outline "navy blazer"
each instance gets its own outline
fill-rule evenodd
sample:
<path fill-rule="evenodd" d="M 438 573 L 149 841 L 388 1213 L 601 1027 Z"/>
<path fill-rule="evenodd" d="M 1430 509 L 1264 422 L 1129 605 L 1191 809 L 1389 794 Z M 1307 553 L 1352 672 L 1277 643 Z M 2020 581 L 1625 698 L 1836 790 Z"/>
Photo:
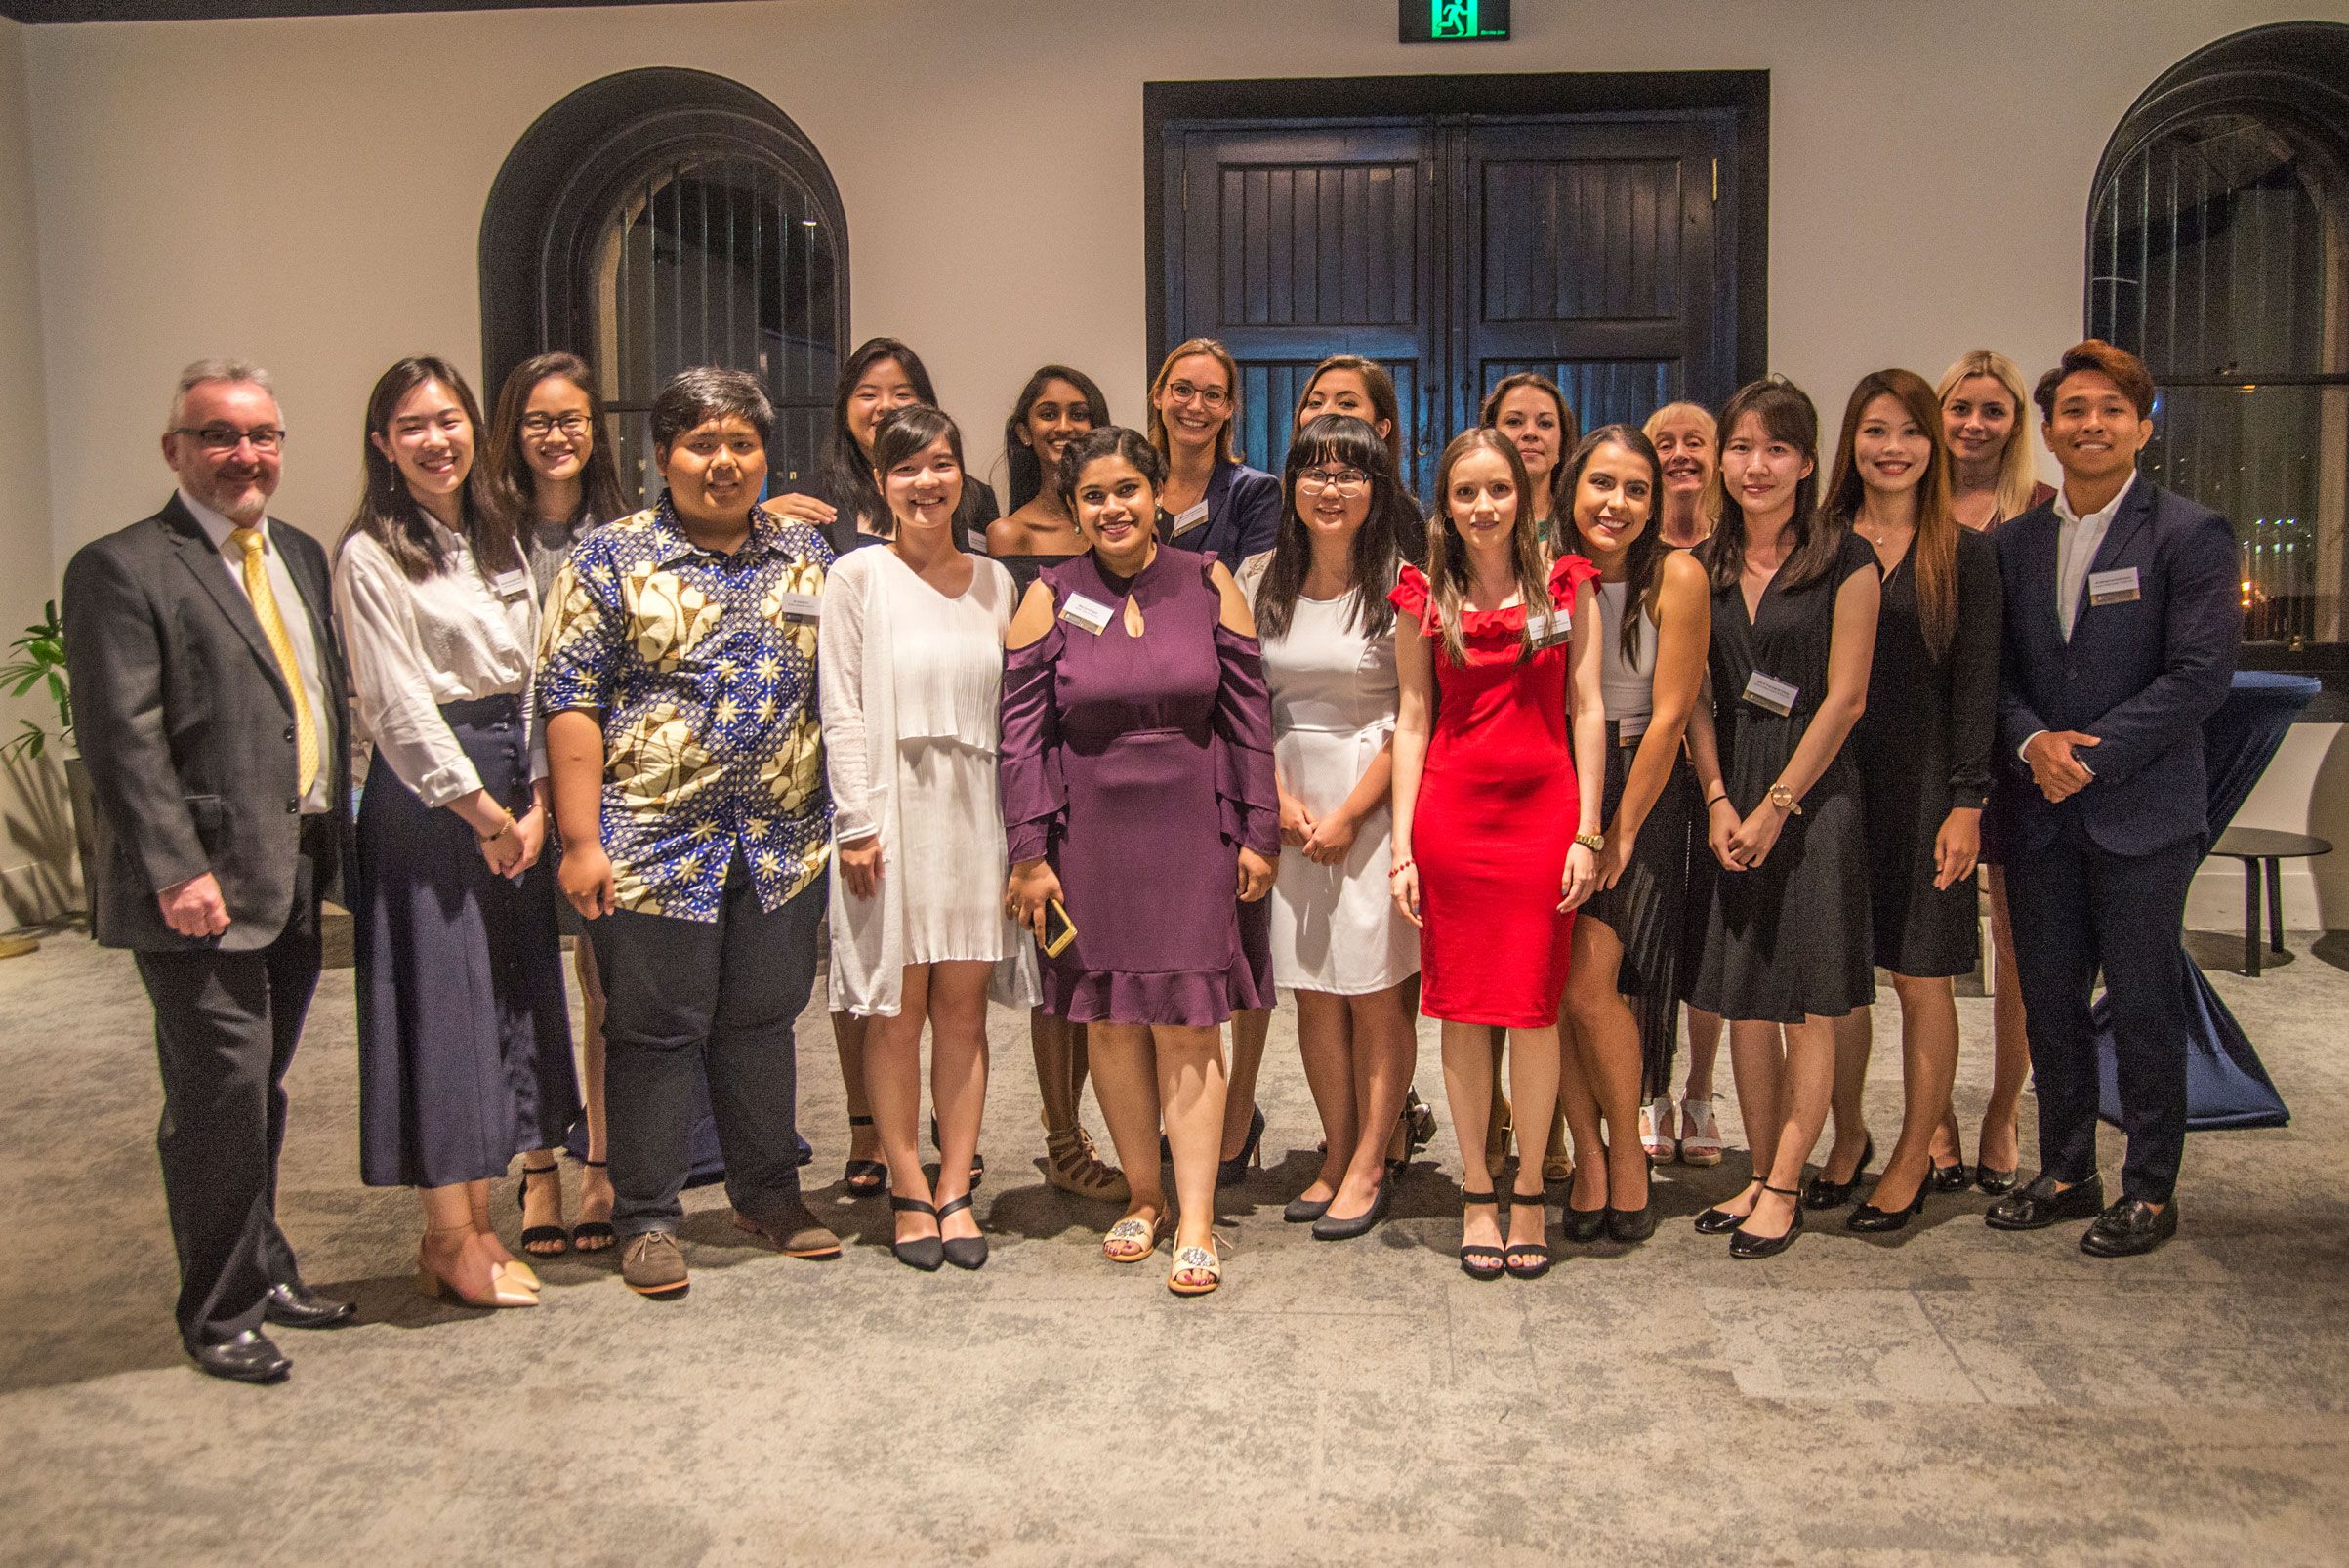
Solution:
<path fill-rule="evenodd" d="M 1201 554 L 1212 553 L 1232 571 L 1251 557 L 1271 549 L 1276 541 L 1281 516 L 1281 480 L 1269 474 L 1239 463 L 1217 459 L 1203 497 L 1208 510 L 1208 519 L 1174 537 L 1172 517 L 1161 516 L 1161 541 Z"/>
<path fill-rule="evenodd" d="M 2207 833 L 2203 723 L 2228 696 L 2241 634 L 2237 543 L 2228 519 L 2138 475 L 2097 550 L 2090 573 L 2136 567 L 2140 594 L 2134 601 L 2093 605 L 2084 576 L 2069 643 L 2061 636 L 2056 610 L 2058 521 L 2051 500 L 1999 526 L 1993 535 L 2004 591 L 1998 758 L 2018 849 L 2037 849 L 2055 840 L 2065 808 L 2077 808 L 2092 842 L 2116 855 L 2146 855 Z M 2075 730 L 2095 736 L 2100 744 L 2078 753 L 2095 778 L 2061 806 L 2048 802 L 2016 753 L 2039 730 Z"/>

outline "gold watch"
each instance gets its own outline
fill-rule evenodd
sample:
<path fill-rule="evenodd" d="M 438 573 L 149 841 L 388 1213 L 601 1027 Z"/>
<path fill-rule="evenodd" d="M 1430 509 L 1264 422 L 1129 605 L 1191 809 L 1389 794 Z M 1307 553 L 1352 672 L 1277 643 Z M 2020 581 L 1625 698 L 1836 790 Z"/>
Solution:
<path fill-rule="evenodd" d="M 1604 852 L 1606 841 L 1603 833 L 1577 833 L 1573 843 L 1590 849 L 1594 852 Z"/>
<path fill-rule="evenodd" d="M 1782 809 L 1795 816 L 1803 815 L 1802 808 L 1793 793 L 1782 782 L 1774 782 L 1767 791 L 1767 799 Z"/>

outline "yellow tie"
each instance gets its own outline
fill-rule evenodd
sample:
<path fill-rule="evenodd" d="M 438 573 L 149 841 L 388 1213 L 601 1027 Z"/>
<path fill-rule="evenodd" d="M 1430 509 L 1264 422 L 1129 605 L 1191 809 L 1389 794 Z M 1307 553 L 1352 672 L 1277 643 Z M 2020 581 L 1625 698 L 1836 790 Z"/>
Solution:
<path fill-rule="evenodd" d="M 229 536 L 243 552 L 243 581 L 255 612 L 292 695 L 295 713 L 300 792 L 307 798 L 317 775 L 319 759 L 317 737 L 296 653 L 278 608 L 265 566 L 263 535 L 254 528 L 235 528 Z"/>

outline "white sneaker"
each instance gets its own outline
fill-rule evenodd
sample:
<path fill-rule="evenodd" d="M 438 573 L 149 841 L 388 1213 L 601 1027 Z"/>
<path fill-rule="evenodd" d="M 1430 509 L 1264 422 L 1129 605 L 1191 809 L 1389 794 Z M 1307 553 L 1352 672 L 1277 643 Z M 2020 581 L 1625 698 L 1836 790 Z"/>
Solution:
<path fill-rule="evenodd" d="M 1689 1166 L 1708 1167 L 1719 1164 L 1723 1149 L 1711 1099 L 1686 1098 L 1681 1103 L 1680 1160 Z"/>
<path fill-rule="evenodd" d="M 1668 1094 L 1642 1104 L 1639 1117 L 1639 1135 L 1642 1145 L 1650 1160 L 1659 1164 L 1670 1163 L 1676 1156 L 1677 1144 L 1672 1135 L 1672 1105 Z"/>

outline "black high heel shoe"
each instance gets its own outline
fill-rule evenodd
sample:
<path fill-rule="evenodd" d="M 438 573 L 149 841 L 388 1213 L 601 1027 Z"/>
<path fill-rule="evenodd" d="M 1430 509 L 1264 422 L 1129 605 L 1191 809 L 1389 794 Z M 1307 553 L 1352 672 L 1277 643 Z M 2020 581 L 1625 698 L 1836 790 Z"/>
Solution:
<path fill-rule="evenodd" d="M 1804 1227 L 1803 1208 L 1799 1200 L 1792 1209 L 1792 1217 L 1789 1227 L 1783 1234 L 1773 1237 L 1759 1236 L 1746 1230 L 1742 1225 L 1731 1233 L 1729 1247 L 1730 1257 L 1741 1259 L 1756 1259 L 1769 1258 L 1784 1252 L 1799 1237 Z M 1800 1199 L 1797 1190 L 1774 1188 L 1765 1182 L 1764 1191 Z"/>
<path fill-rule="evenodd" d="M 1883 1233 L 1902 1230 L 1912 1218 L 1922 1214 L 1927 1192 L 1937 1184 L 1929 1177 L 1920 1183 L 1911 1204 L 1898 1211 L 1886 1211 L 1877 1207 L 1873 1200 L 1858 1206 L 1846 1217 L 1845 1228 L 1853 1232 L 1870 1233 Z"/>
<path fill-rule="evenodd" d="M 1283 1211 L 1283 1221 L 1293 1224 L 1312 1224 L 1321 1220 L 1336 1198 L 1334 1192 L 1332 1198 L 1321 1200 L 1310 1200 L 1301 1196 L 1289 1200 Z"/>
<path fill-rule="evenodd" d="M 1481 1281 L 1499 1280 L 1505 1271 L 1505 1256 L 1503 1248 L 1463 1242 L 1458 1254 L 1462 1270 L 1471 1278 Z M 1478 1193 L 1463 1190 L 1463 1208 L 1492 1205 L 1498 1212 L 1499 1196 L 1497 1190 Z"/>
<path fill-rule="evenodd" d="M 2018 1169 L 2014 1168 L 1999 1171 L 1984 1165 L 1978 1165 L 1975 1169 L 1975 1185 L 1984 1192 L 1996 1196 L 2002 1196 L 2013 1191 L 2017 1183 Z"/>
<path fill-rule="evenodd" d="M 606 1220 L 583 1220 L 572 1228 L 572 1248 L 582 1254 L 608 1251 L 616 1244 L 616 1234 L 610 1222 Z M 587 1170 L 607 1170 L 608 1161 L 583 1160 L 579 1163 Z"/>
<path fill-rule="evenodd" d="M 1248 1167 L 1253 1163 L 1261 1166 L 1260 1143 L 1266 1125 L 1260 1106 L 1252 1108 L 1249 1134 L 1241 1151 L 1231 1159 L 1219 1161 L 1216 1183 L 1218 1190 L 1237 1184 L 1245 1179 Z"/>
<path fill-rule="evenodd" d="M 851 1196 L 860 1198 L 878 1195 L 887 1188 L 887 1168 L 885 1161 L 850 1159 L 845 1163 L 844 1185 Z M 851 1129 L 874 1126 L 874 1117 L 851 1114 L 847 1120 Z"/>
<path fill-rule="evenodd" d="M 1949 1165 L 1933 1164 L 1928 1178 L 1928 1183 L 1933 1190 L 1945 1193 L 1962 1190 L 1969 1185 L 1972 1177 L 1965 1164 L 1961 1161 Z"/>
<path fill-rule="evenodd" d="M 1820 1174 L 1801 1190 L 1799 1207 L 1829 1211 L 1849 1202 L 1874 1155 L 1873 1134 L 1865 1135 L 1862 1154 L 1849 1179 L 1838 1182 L 1828 1179 L 1823 1163 Z"/>
<path fill-rule="evenodd" d="M 944 1260 L 961 1269 L 974 1270 L 984 1265 L 988 1259 L 989 1249 L 987 1239 L 983 1235 L 969 1238 L 940 1238 L 939 1247 Z M 936 1216 L 940 1220 L 959 1212 L 972 1208 L 972 1194 L 968 1193 L 936 1210 Z"/>
<path fill-rule="evenodd" d="M 1391 1175 L 1382 1172 L 1378 1192 L 1371 1207 L 1359 1216 L 1341 1217 L 1326 1214 L 1312 1224 L 1311 1234 L 1315 1240 L 1337 1241 L 1356 1238 L 1367 1233 L 1387 1215 L 1393 1183 Z"/>
<path fill-rule="evenodd" d="M 1503 1251 L 1504 1270 L 1512 1277 L 1528 1281 L 1544 1277 L 1552 1265 L 1552 1252 L 1545 1242 L 1510 1243 Z M 1510 1195 L 1512 1211 L 1519 1206 L 1531 1206 L 1543 1211 L 1545 1227 L 1546 1222 L 1546 1197 L 1542 1191 L 1529 1194 L 1512 1191 Z"/>
<path fill-rule="evenodd" d="M 926 1272 L 935 1272 L 945 1260 L 946 1255 L 941 1237 L 934 1235 L 904 1240 L 893 1240 L 891 1246 L 893 1254 L 900 1262 Z M 937 1210 L 929 1203 L 893 1194 L 888 1198 L 892 1212 L 907 1212 L 925 1214 L 936 1218 Z"/>
<path fill-rule="evenodd" d="M 1699 1233 L 1708 1235 L 1724 1234 L 1735 1230 L 1742 1225 L 1747 1216 L 1729 1213 L 1719 1205 L 1703 1210 L 1694 1219 L 1694 1227 Z M 1756 1184 L 1767 1185 L 1766 1176 L 1756 1172 L 1748 1185 Z"/>

